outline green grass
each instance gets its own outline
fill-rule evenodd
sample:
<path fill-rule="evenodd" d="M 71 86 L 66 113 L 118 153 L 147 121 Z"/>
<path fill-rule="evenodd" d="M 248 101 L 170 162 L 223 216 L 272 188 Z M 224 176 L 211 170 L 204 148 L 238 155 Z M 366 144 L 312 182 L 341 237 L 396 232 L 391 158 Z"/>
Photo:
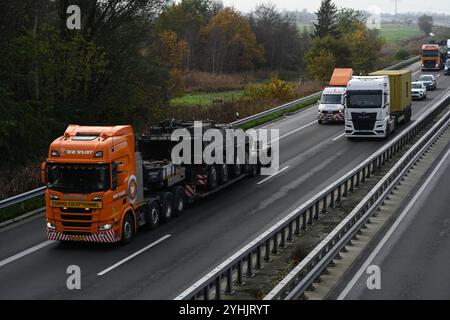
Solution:
<path fill-rule="evenodd" d="M 0 210 L 0 222 L 2 222 L 14 218 L 31 211 L 45 206 L 45 200 L 44 196 L 40 196 L 26 201 L 22 203 L 17 204 L 1 209 Z"/>
<path fill-rule="evenodd" d="M 417 25 L 409 25 L 411 26 L 400 24 L 382 24 L 380 32 L 382 37 L 384 38 L 387 43 L 394 43 L 399 41 L 408 39 L 416 37 L 422 35 L 423 33 Z"/>
<path fill-rule="evenodd" d="M 259 119 L 254 120 L 247 123 L 241 126 L 241 129 L 245 130 L 256 127 L 261 125 L 279 118 L 283 116 L 284 114 L 297 111 L 317 103 L 318 98 L 313 98 L 303 102 L 290 107 L 288 109 L 276 112 L 268 115 Z"/>
<path fill-rule="evenodd" d="M 170 104 L 174 106 L 211 106 L 215 100 L 222 100 L 223 102 L 235 99 L 242 95 L 242 91 L 228 91 L 224 92 L 204 93 L 194 93 L 175 98 L 170 101 Z"/>

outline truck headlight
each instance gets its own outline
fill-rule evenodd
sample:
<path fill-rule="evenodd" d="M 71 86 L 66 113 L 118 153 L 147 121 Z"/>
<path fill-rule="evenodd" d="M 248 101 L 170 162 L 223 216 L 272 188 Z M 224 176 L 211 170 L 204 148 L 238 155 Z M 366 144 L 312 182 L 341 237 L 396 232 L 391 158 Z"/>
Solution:
<path fill-rule="evenodd" d="M 104 231 L 112 229 L 113 225 L 111 224 L 103 224 L 105 225 L 100 225 L 98 229 L 100 231 Z"/>
<path fill-rule="evenodd" d="M 52 222 L 47 222 L 47 228 L 53 230 L 57 229 L 56 228 L 55 224 L 51 223 Z"/>

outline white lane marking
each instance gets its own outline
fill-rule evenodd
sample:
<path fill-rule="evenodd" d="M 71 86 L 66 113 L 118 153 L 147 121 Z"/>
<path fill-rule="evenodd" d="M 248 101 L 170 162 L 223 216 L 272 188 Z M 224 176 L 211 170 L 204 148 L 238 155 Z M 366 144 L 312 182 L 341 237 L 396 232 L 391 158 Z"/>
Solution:
<path fill-rule="evenodd" d="M 287 166 L 282 169 L 281 169 L 275 173 L 266 178 L 261 181 L 256 184 L 259 185 L 265 182 L 274 177 L 280 173 L 284 171 L 290 167 L 291 166 Z"/>
<path fill-rule="evenodd" d="M 310 126 L 316 123 L 318 121 L 313 121 L 296 129 L 283 135 L 278 138 L 271 141 L 272 142 L 283 139 L 293 134 Z"/>
<path fill-rule="evenodd" d="M 422 194 L 427 187 L 430 182 L 435 176 L 443 164 L 447 159 L 450 154 L 450 149 L 444 156 L 418 191 L 402 212 L 401 214 L 377 246 L 345 288 L 340 294 L 336 300 L 343 300 L 348 294 L 361 276 L 367 269 L 370 264 L 378 254 L 385 244 L 389 239 L 397 227 L 408 213 L 411 208 Z"/>
<path fill-rule="evenodd" d="M 332 139 L 332 141 L 336 141 L 345 136 L 345 133 L 342 133 L 342 134 Z"/>
<path fill-rule="evenodd" d="M 438 78 L 442 75 L 440 74 L 439 74 L 435 77 Z"/>
<path fill-rule="evenodd" d="M 19 253 L 12 256 L 1 261 L 0 262 L 0 267 L 1 267 L 14 261 L 23 257 L 36 251 L 49 245 L 54 243 L 56 241 L 52 240 L 47 240 L 35 246 L 25 250 Z"/>
<path fill-rule="evenodd" d="M 411 74 L 414 75 L 415 75 L 421 72 L 421 70 L 419 70 L 413 73 Z"/>
<path fill-rule="evenodd" d="M 112 270 L 132 259 L 138 255 L 151 248 L 165 240 L 170 237 L 172 236 L 170 235 L 166 235 L 161 238 L 145 247 L 131 255 L 125 258 L 108 268 L 102 271 L 97 274 L 98 276 L 102 276 Z"/>

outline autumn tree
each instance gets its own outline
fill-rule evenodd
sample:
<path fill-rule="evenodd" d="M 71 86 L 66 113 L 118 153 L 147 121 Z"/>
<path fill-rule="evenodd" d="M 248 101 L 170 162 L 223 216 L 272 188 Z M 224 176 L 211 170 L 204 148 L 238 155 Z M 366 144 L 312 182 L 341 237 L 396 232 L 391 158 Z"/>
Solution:
<path fill-rule="evenodd" d="M 255 11 L 250 14 L 249 19 L 252 29 L 256 36 L 257 42 L 263 46 L 265 57 L 265 62 L 264 66 L 271 70 L 300 70 L 303 66 L 303 57 L 307 47 L 309 46 L 309 36 L 305 33 L 300 32 L 295 21 L 290 15 L 281 13 L 273 4 L 262 4 L 257 7 Z"/>
<path fill-rule="evenodd" d="M 433 24 L 433 16 L 423 15 L 419 17 L 418 22 L 419 28 L 427 35 L 428 35 L 432 32 Z"/>
<path fill-rule="evenodd" d="M 188 51 L 188 43 L 184 40 L 179 40 L 176 33 L 173 31 L 163 31 L 160 33 L 161 49 L 160 47 L 161 52 L 160 53 L 163 58 L 164 63 L 170 68 L 169 94 L 171 97 L 179 95 L 184 92 L 185 77 L 185 73 L 183 69 L 183 61 L 184 61 Z"/>
<path fill-rule="evenodd" d="M 231 8 L 225 8 L 217 13 L 202 31 L 202 36 L 208 51 L 209 70 L 214 73 L 232 72 L 242 70 L 248 70 L 253 69 L 256 64 L 264 60 L 262 47 L 257 43 L 255 34 L 251 29 L 248 19 Z"/>
<path fill-rule="evenodd" d="M 315 32 L 314 36 L 321 38 L 327 36 L 331 36 L 336 35 L 336 31 L 337 17 L 338 10 L 336 6 L 332 0 L 322 0 L 320 7 L 316 13 L 317 19 L 317 23 L 314 23 Z"/>

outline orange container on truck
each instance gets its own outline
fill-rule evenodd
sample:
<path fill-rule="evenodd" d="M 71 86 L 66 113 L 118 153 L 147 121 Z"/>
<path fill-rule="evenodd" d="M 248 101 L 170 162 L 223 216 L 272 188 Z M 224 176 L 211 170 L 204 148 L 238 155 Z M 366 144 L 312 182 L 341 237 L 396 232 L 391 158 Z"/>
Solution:
<path fill-rule="evenodd" d="M 136 136 L 131 126 L 87 126 L 69 125 L 63 136 L 56 139 L 50 145 L 47 160 L 41 166 L 42 181 L 47 185 L 46 196 L 46 218 L 48 238 L 52 240 L 98 242 L 108 243 L 120 241 L 124 243 L 130 242 L 139 228 L 153 229 L 182 213 L 187 204 L 221 190 L 244 177 L 258 174 L 260 163 L 252 164 L 248 161 L 234 164 L 174 164 L 171 159 L 171 151 L 179 141 L 172 141 L 172 132 L 177 129 L 193 132 L 193 122 L 186 123 L 170 121 L 150 129 L 147 134 Z M 209 129 L 225 130 L 226 126 L 222 126 L 211 123 L 202 123 L 202 130 Z M 248 140 L 244 140 L 246 160 L 253 150 Z M 232 147 L 237 148 L 238 144 Z"/>

